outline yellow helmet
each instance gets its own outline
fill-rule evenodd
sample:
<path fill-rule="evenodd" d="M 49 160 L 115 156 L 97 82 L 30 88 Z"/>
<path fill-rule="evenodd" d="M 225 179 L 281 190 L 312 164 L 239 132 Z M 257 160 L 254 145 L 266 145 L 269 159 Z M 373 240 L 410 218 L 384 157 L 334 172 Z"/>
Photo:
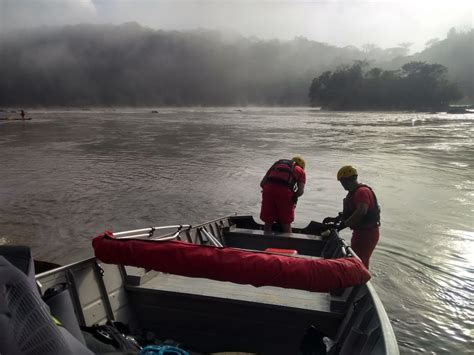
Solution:
<path fill-rule="evenodd" d="M 293 161 L 304 170 L 305 168 L 305 160 L 300 156 L 296 156 L 292 158 Z"/>
<path fill-rule="evenodd" d="M 353 167 L 349 165 L 347 165 L 340 168 L 337 174 L 337 180 L 340 180 L 344 178 L 348 178 L 353 176 L 357 176 L 358 175 L 357 170 Z"/>

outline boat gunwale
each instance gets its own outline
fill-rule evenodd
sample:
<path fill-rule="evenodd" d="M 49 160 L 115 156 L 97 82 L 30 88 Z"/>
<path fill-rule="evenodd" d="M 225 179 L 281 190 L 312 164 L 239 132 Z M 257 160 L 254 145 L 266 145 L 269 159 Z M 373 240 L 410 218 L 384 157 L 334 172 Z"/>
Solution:
<path fill-rule="evenodd" d="M 381 331 L 381 335 L 384 339 L 383 343 L 385 348 L 385 354 L 399 354 L 399 350 L 398 345 L 394 331 L 389 318 L 386 312 L 385 308 L 376 291 L 373 285 L 369 281 L 363 286 L 367 287 L 367 291 L 371 296 L 375 311 L 380 324 Z"/>
<path fill-rule="evenodd" d="M 87 258 L 83 259 L 49 270 L 43 272 L 35 275 L 35 278 L 38 279 L 46 277 L 51 275 L 57 272 L 61 272 L 70 268 L 74 267 L 79 266 L 88 262 L 101 261 L 94 256 Z M 217 222 L 223 220 L 229 219 L 235 215 L 229 215 L 222 217 L 218 218 L 196 225 L 191 225 L 191 227 L 179 231 L 180 233 L 183 232 L 201 228 L 209 224 Z M 162 237 L 173 236 L 177 232 L 170 232 L 170 233 L 162 235 Z"/>

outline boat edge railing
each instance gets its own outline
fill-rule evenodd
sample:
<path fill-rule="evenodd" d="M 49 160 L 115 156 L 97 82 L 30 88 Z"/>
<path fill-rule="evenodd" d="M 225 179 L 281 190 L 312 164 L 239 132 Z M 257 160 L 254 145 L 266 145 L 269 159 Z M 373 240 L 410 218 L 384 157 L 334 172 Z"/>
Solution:
<path fill-rule="evenodd" d="M 368 281 L 365 286 L 366 286 L 372 297 L 373 304 L 379 320 L 381 329 L 381 333 L 384 338 L 383 344 L 385 345 L 385 354 L 394 355 L 399 355 L 399 349 L 395 334 L 389 318 L 383 305 L 373 285 Z"/>

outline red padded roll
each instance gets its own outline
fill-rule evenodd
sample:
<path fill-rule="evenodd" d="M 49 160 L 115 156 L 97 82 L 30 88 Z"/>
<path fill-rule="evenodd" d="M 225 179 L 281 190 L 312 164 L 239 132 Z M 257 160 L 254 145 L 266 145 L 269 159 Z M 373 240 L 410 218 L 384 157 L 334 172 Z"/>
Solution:
<path fill-rule="evenodd" d="M 323 259 L 304 258 L 235 249 L 226 247 L 222 248 L 194 244 L 178 241 L 165 241 L 161 242 L 137 240 L 119 240 L 113 237 L 111 232 L 106 233 L 93 239 L 92 244 L 97 258 L 106 263 L 134 266 L 184 276 L 206 278 L 222 281 L 228 281 L 240 284 L 249 284 L 256 287 L 265 286 L 273 286 L 319 292 L 328 292 L 333 290 L 366 283 L 371 277 L 369 272 L 359 260 L 355 258 Z"/>

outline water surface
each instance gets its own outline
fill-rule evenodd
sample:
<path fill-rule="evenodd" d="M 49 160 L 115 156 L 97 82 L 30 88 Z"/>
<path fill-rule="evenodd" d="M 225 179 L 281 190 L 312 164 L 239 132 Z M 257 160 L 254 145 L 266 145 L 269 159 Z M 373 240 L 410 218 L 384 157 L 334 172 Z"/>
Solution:
<path fill-rule="evenodd" d="M 474 183 L 472 175 L 474 163 L 474 114 L 462 115 L 403 113 L 354 113 L 326 112 L 305 108 L 202 108 L 188 109 L 166 108 L 154 113 L 147 109 L 29 111 L 30 122 L 0 122 L 0 243 L 30 244 L 36 258 L 61 263 L 71 262 L 91 255 L 90 239 L 107 229 L 122 230 L 167 224 L 196 223 L 234 213 L 254 215 L 258 220 L 260 201 L 259 181 L 274 160 L 300 154 L 306 159 L 308 180 L 305 195 L 299 200 L 295 225 L 304 226 L 310 221 L 334 215 L 340 210 L 344 192 L 334 177 L 340 165 L 353 164 L 358 168 L 360 180 L 374 187 L 382 207 L 381 239 L 371 261 L 374 285 L 392 321 L 402 353 L 466 353 L 474 348 Z M 341 236 L 350 241 L 350 232 L 344 231 Z"/>

